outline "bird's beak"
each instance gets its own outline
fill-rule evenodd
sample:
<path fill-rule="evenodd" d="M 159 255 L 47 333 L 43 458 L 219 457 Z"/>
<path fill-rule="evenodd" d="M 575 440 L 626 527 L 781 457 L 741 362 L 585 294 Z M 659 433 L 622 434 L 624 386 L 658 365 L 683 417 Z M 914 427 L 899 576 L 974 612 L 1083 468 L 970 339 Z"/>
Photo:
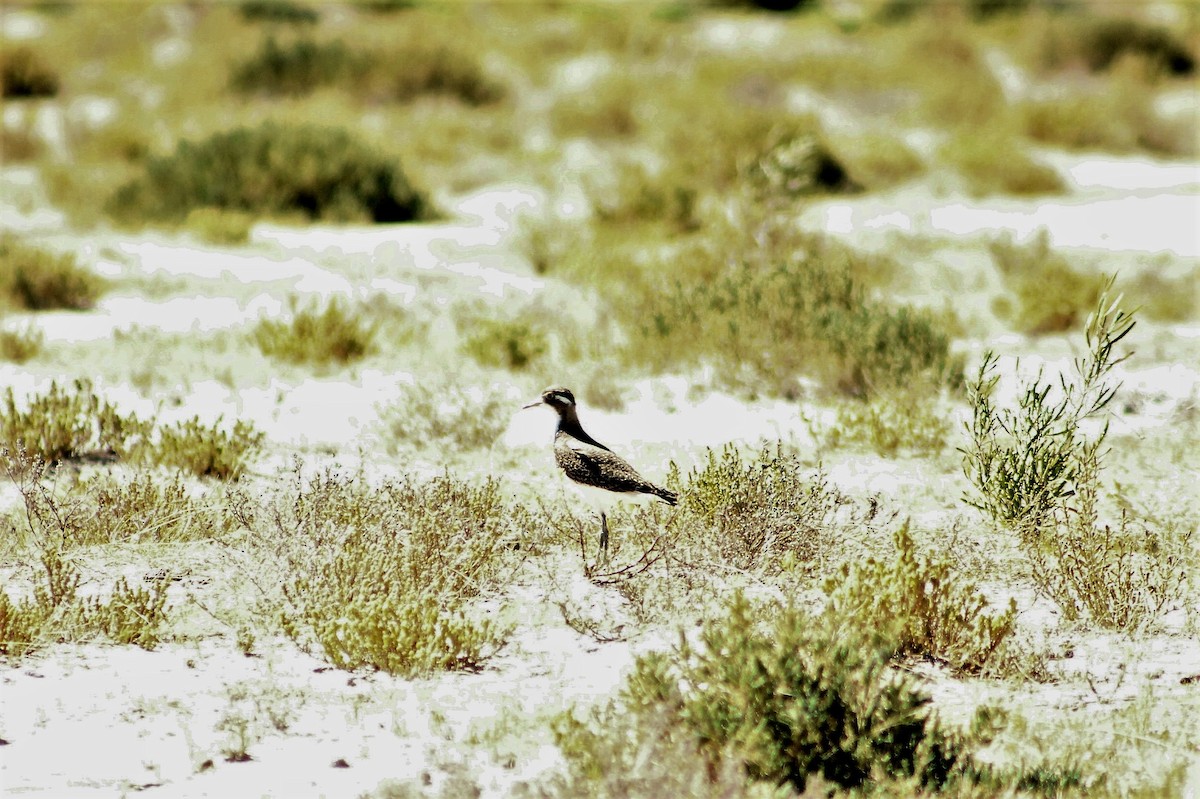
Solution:
<path fill-rule="evenodd" d="M 540 398 L 532 402 L 521 407 L 521 409 L 527 409 L 536 407 L 543 404 L 542 400 Z"/>

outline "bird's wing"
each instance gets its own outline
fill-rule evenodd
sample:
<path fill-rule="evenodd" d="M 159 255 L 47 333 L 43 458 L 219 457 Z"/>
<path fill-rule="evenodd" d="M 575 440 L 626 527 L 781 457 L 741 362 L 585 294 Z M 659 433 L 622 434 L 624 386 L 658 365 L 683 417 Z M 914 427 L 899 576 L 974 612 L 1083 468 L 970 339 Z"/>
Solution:
<path fill-rule="evenodd" d="M 574 469 L 563 463 L 564 469 L 569 477 L 579 482 L 619 492 L 637 492 L 652 493 L 652 486 L 626 461 L 611 451 L 574 439 L 567 439 L 566 445 L 572 455 Z"/>

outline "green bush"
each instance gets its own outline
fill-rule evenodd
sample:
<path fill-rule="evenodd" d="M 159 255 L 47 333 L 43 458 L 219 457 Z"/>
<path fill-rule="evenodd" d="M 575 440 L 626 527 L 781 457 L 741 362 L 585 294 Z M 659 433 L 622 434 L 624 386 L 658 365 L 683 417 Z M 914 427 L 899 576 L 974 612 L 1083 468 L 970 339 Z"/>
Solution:
<path fill-rule="evenodd" d="M 462 344 L 463 351 L 480 365 L 515 371 L 523 371 L 536 364 L 549 350 L 549 337 L 545 330 L 537 323 L 518 319 L 507 319 L 477 318 L 470 322 L 470 334 Z"/>
<path fill-rule="evenodd" d="M 91 309 L 108 285 L 106 281 L 78 264 L 73 253 L 60 254 L 29 244 L 12 234 L 2 234 L 0 238 L 0 291 L 7 302 L 19 308 L 30 310 L 68 309 L 75 310 Z"/>
<path fill-rule="evenodd" d="M 323 305 L 317 301 L 305 306 L 298 306 L 293 300 L 291 318 L 286 320 L 261 319 L 251 332 L 251 338 L 264 355 L 297 364 L 310 363 L 319 365 L 344 364 L 361 359 L 373 351 L 378 327 L 375 323 L 362 320 L 354 307 L 342 299 L 335 297 Z"/>
<path fill-rule="evenodd" d="M 684 281 L 621 304 L 633 328 L 628 357 L 680 369 L 688 362 L 710 362 L 713 358 L 731 382 L 765 383 L 773 393 L 791 394 L 800 375 L 815 378 L 846 393 L 861 396 L 899 386 L 934 386 L 957 383 L 959 363 L 950 353 L 950 335 L 934 314 L 873 299 L 862 281 L 878 261 L 829 239 L 788 232 L 775 241 L 770 233 L 740 252 L 706 255 L 714 260 L 714 274 Z"/>
<path fill-rule="evenodd" d="M 575 784 L 604 784 L 607 796 L 640 795 L 649 772 L 665 782 L 646 762 L 662 751 L 682 768 L 707 774 L 710 780 L 732 788 L 740 780 L 771 789 L 744 794 L 731 790 L 718 795 L 778 796 L 780 785 L 801 794 L 810 786 L 873 789 L 890 796 L 896 791 L 905 795 L 982 785 L 996 790 L 1047 781 L 1041 772 L 1002 774 L 975 761 L 975 754 L 999 727 L 994 711 L 980 709 L 969 732 L 949 732 L 936 720 L 929 698 L 912 679 L 888 668 L 892 647 L 887 628 L 858 632 L 847 626 L 831 626 L 796 608 L 773 605 L 756 610 L 740 593 L 701 629 L 699 645 L 684 639 L 670 652 L 640 656 L 618 699 L 584 717 L 567 714 L 555 724 L 556 738 Z M 1077 774 L 1053 774 L 1061 784 L 1079 780 Z M 612 776 L 613 764 L 630 766 Z"/>
<path fill-rule="evenodd" d="M 849 501 L 820 477 L 805 479 L 798 458 L 777 446 L 773 449 L 764 447 L 753 460 L 744 460 L 734 447 L 730 446 L 718 453 L 709 450 L 705 463 L 689 472 L 680 492 L 685 521 L 716 549 L 716 559 L 740 570 L 759 570 L 768 574 L 777 574 L 788 558 L 805 562 L 814 560 L 826 539 L 834 516 Z M 680 484 L 678 473 L 672 473 L 667 482 L 673 486 Z"/>
<path fill-rule="evenodd" d="M 312 648 L 338 669 L 373 667 L 403 676 L 441 669 L 475 670 L 502 645 L 507 631 L 491 619 L 467 613 L 467 604 L 495 584 L 507 546 L 504 541 L 511 519 L 495 482 L 472 487 L 445 476 L 422 485 L 406 480 L 374 487 L 326 474 L 299 487 L 288 516 L 276 517 L 282 535 L 306 542 L 290 564 L 291 575 L 284 587 L 287 603 L 282 615 L 284 630 L 305 649 Z"/>
<path fill-rule="evenodd" d="M 7 47 L 0 54 L 0 97 L 7 99 L 50 97 L 58 95 L 60 86 L 59 75 L 52 69 L 30 48 L 24 46 Z"/>
<path fill-rule="evenodd" d="M 341 41 L 322 43 L 309 39 L 297 40 L 283 46 L 271 35 L 262 42 L 258 52 L 248 57 L 235 68 L 231 78 L 231 86 L 239 92 L 281 96 L 306 94 L 321 86 L 352 80 L 362 75 L 369 66 L 369 58 L 354 53 Z"/>
<path fill-rule="evenodd" d="M 220 428 L 220 420 L 209 427 L 202 424 L 198 416 L 171 426 L 162 426 L 157 429 L 154 442 L 143 455 L 144 459 L 165 467 L 179 469 L 201 477 L 212 477 L 222 480 L 236 480 L 243 474 L 248 462 L 260 451 L 265 435 L 246 420 L 238 420 L 229 432 Z"/>
<path fill-rule="evenodd" d="M 1053 168 L 1037 161 L 1009 135 L 1001 131 L 985 130 L 981 132 L 960 132 L 939 149 L 940 158 L 962 176 L 969 192 L 976 196 L 994 194 L 1033 195 L 1061 193 L 1066 189 L 1062 179 Z"/>
<path fill-rule="evenodd" d="M 248 21 L 256 22 L 260 21 L 286 23 L 304 25 L 318 23 L 320 16 L 319 12 L 311 7 L 286 0 L 245 0 L 239 4 L 239 10 L 243 18 Z"/>
<path fill-rule="evenodd" d="M 35 357 L 42 351 L 44 343 L 44 336 L 40 330 L 30 325 L 22 329 L 0 328 L 0 358 L 16 363 L 23 363 Z"/>
<path fill-rule="evenodd" d="M 985 613 L 990 604 L 972 584 L 957 577 L 946 559 L 918 554 L 906 523 L 895 535 L 896 558 L 888 563 L 870 557 L 864 561 L 843 564 L 839 574 L 826 580 L 824 590 L 828 597 L 827 614 L 861 629 L 882 629 L 895 624 L 895 655 L 929 658 L 946 664 L 955 671 L 979 672 L 1014 630 L 1017 611 L 1015 600 L 1011 600 L 1007 612 Z"/>
<path fill-rule="evenodd" d="M 1005 282 L 1015 296 L 1015 302 L 998 301 L 996 307 L 1000 315 L 1011 320 L 1020 331 L 1031 334 L 1057 333 L 1075 328 L 1095 305 L 1106 283 L 1102 275 L 1088 276 L 1073 268 L 1067 259 L 1050 247 L 1048 234 L 1044 230 L 1027 245 L 1016 244 L 1011 238 L 996 239 L 988 244 L 991 256 Z"/>
<path fill-rule="evenodd" d="M 409 102 L 424 96 L 439 96 L 453 98 L 469 106 L 483 106 L 502 100 L 506 93 L 504 86 L 487 76 L 479 62 L 478 55 L 463 49 L 415 42 L 382 56 L 377 78 L 387 97 L 400 102 Z"/>
<path fill-rule="evenodd" d="M 50 463 L 98 457 L 104 459 L 125 455 L 149 436 L 152 426 L 133 415 L 122 415 L 115 406 L 95 394 L 89 380 L 75 380 L 72 390 L 53 381 L 46 392 L 29 398 L 25 408 L 18 407 L 12 388 L 6 388 L 0 408 L 0 444 L 14 453 L 21 449 Z"/>
<path fill-rule="evenodd" d="M 945 404 L 916 391 L 898 389 L 880 393 L 867 400 L 848 399 L 837 406 L 834 421 L 827 425 L 809 424 L 814 436 L 823 447 L 836 448 L 849 445 L 865 445 L 882 456 L 892 457 L 903 451 L 932 454 L 940 451 L 945 446 L 951 425 Z"/>
<path fill-rule="evenodd" d="M 145 221 L 182 222 L 194 208 L 216 208 L 259 215 L 278 215 L 337 221 L 403 222 L 419 218 L 425 210 L 424 200 L 411 186 L 396 164 L 343 129 L 267 122 L 255 128 L 242 128 L 215 134 L 200 142 L 181 141 L 173 155 L 148 159 L 144 166 L 144 175 L 118 188 L 107 204 L 107 211 L 118 220 L 133 222 Z"/>
<path fill-rule="evenodd" d="M 1165 28 L 1149 24 L 1128 16 L 1096 18 L 1086 26 L 1078 41 L 1078 45 L 1089 68 L 1093 71 L 1101 71 L 1107 69 L 1126 54 L 1135 54 L 1142 57 L 1156 68 L 1177 75 L 1191 75 L 1195 68 L 1195 58 L 1185 42 Z"/>
<path fill-rule="evenodd" d="M 973 416 L 968 428 L 970 439 L 963 451 L 964 470 L 976 492 L 965 500 L 1005 526 L 1037 538 L 1059 504 L 1074 494 L 1077 482 L 1086 465 L 1098 453 L 1107 432 L 1107 426 L 1090 442 L 1081 434 L 1080 423 L 1103 413 L 1118 389 L 1108 381 L 1113 368 L 1129 356 L 1116 357 L 1114 347 L 1131 332 L 1135 322 L 1105 290 L 1088 322 L 1086 337 L 1089 353 L 1076 361 L 1077 383 L 1060 378 L 1057 386 L 1039 376 L 1020 390 L 1017 409 L 994 407 L 992 398 L 1000 376 L 994 374 L 997 358 L 987 351 L 974 378 L 967 383 L 967 397 Z"/>
<path fill-rule="evenodd" d="M 477 391 L 460 383 L 422 379 L 413 385 L 403 388 L 396 399 L 379 409 L 389 451 L 395 452 L 401 444 L 422 448 L 427 447 L 446 452 L 459 452 L 491 448 L 504 432 L 513 412 L 513 405 L 502 392 L 486 389 Z"/>
<path fill-rule="evenodd" d="M 0 407 L 0 445 L 13 453 L 22 452 L 51 464 L 74 460 L 123 460 L 156 464 L 188 471 L 196 475 L 231 480 L 240 476 L 248 459 L 261 447 L 263 436 L 249 422 L 238 421 L 231 432 L 221 430 L 218 423 L 206 428 L 197 418 L 165 427 L 140 419 L 134 414 L 122 414 L 115 405 L 97 396 L 90 381 L 79 379 L 69 388 L 52 382 L 47 392 L 30 397 L 23 408 L 19 407 L 11 388 L 7 389 Z"/>

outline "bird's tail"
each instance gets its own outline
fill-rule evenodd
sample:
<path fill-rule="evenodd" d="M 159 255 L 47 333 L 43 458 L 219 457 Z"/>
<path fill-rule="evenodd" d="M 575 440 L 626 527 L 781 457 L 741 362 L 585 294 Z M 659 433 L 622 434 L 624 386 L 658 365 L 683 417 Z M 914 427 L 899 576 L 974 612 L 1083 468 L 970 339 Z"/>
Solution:
<path fill-rule="evenodd" d="M 673 506 L 678 504 L 678 493 L 659 486 L 651 484 L 651 493 Z"/>

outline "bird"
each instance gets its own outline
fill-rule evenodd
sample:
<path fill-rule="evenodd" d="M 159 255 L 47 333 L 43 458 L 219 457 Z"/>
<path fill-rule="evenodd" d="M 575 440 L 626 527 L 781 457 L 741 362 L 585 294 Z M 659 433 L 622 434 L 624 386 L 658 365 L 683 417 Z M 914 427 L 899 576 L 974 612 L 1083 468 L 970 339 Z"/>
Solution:
<path fill-rule="evenodd" d="M 522 410 L 546 405 L 559 414 L 553 446 L 556 464 L 570 480 L 582 487 L 599 490 L 609 497 L 655 498 L 673 506 L 679 502 L 677 493 L 646 480 L 626 461 L 586 432 L 579 421 L 575 397 L 569 389 L 561 386 L 552 386 L 545 389 L 537 400 L 523 406 Z M 605 510 L 600 510 L 601 529 L 600 550 L 606 554 L 609 534 Z"/>

